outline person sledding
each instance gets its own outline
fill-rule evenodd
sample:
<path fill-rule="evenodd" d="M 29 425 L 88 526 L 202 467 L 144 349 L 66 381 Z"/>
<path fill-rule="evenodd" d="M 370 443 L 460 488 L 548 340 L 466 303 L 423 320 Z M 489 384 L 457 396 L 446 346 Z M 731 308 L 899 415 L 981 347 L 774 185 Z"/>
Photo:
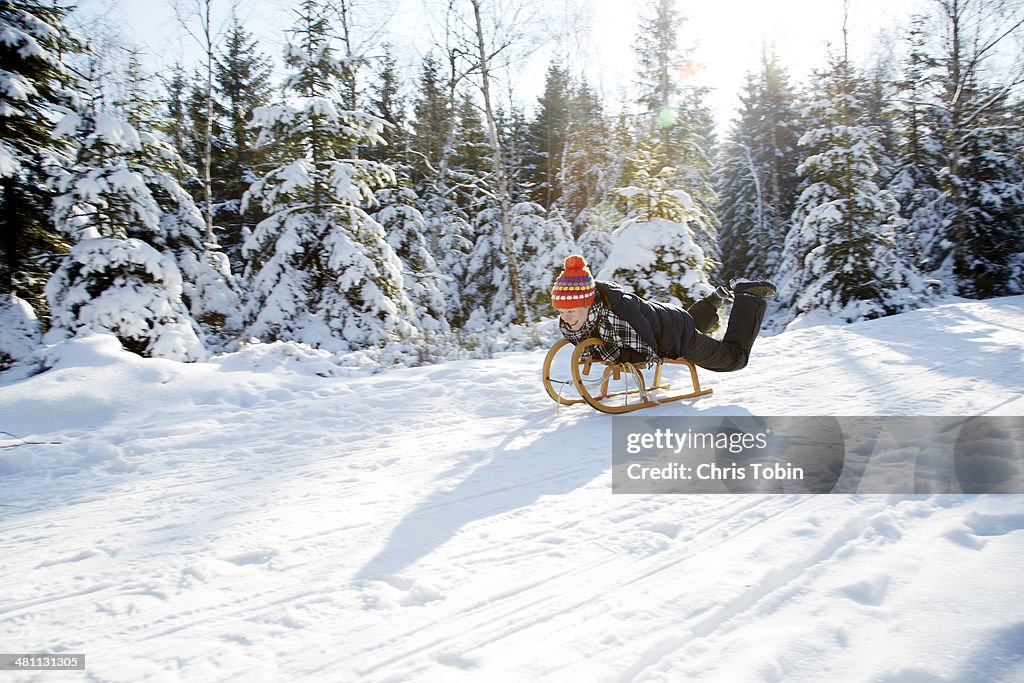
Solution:
<path fill-rule="evenodd" d="M 677 306 L 649 301 L 626 291 L 615 282 L 595 281 L 582 255 L 572 255 L 565 259 L 564 268 L 551 289 L 552 304 L 560 316 L 559 329 L 564 338 L 575 345 L 594 336 L 604 343 L 593 348 L 595 359 L 615 363 L 650 364 L 665 359 L 687 359 L 697 366 L 716 372 L 738 371 L 747 365 L 752 346 L 760 330 L 766 307 L 765 297 L 775 295 L 776 287 L 768 281 L 736 280 L 731 284 L 732 292 L 723 287 L 685 309 Z M 720 342 L 704 333 L 718 321 L 718 309 L 728 297 L 733 299 L 732 309 L 724 336 Z"/>

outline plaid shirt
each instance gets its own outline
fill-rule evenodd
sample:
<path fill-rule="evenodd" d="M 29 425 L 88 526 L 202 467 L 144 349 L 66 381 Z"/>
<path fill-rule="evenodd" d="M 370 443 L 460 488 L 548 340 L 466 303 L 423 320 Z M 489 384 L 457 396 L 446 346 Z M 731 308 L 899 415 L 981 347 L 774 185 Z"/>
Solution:
<path fill-rule="evenodd" d="M 580 330 L 574 332 L 562 319 L 558 324 L 563 337 L 576 345 L 590 337 L 600 338 L 603 343 L 601 347 L 591 347 L 587 356 L 596 356 L 596 360 L 611 362 L 618 362 L 623 348 L 631 349 L 645 358 L 640 363 L 650 363 L 659 361 L 658 355 L 627 322 L 615 314 L 604 305 L 599 294 L 590 309 L 588 316 Z"/>

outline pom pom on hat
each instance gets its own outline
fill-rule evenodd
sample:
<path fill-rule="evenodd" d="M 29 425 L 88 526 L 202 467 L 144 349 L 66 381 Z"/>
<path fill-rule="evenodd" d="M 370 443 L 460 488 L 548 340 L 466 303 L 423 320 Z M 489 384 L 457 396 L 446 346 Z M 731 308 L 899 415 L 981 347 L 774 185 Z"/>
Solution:
<path fill-rule="evenodd" d="M 595 295 L 595 287 L 594 280 L 584 258 L 579 255 L 571 255 L 564 260 L 564 269 L 554 283 L 551 294 L 553 307 L 557 309 L 568 309 L 589 306 L 593 303 Z"/>

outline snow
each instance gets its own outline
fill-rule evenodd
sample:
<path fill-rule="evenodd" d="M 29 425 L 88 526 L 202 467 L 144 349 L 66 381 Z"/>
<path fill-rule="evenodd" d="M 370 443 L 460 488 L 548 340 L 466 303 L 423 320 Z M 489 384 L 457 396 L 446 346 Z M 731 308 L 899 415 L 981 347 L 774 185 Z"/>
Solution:
<path fill-rule="evenodd" d="M 556 410 L 538 382 L 544 350 L 396 370 L 332 373 L 328 354 L 284 343 L 245 346 L 240 352 L 190 364 L 129 354 L 108 334 L 72 338 L 48 349 L 49 371 L 23 380 L 0 377 L 0 566 L 0 641 L 9 652 L 85 652 L 89 681 L 395 681 L 1009 681 L 1023 678 L 1024 498 L 1020 495 L 612 495 L 611 490 L 611 418 L 579 405 Z M 1024 415 L 1024 296 L 943 305 L 849 325 L 805 326 L 757 341 L 749 367 L 735 374 L 700 373 L 712 396 L 650 409 L 646 415 Z M 86 680 L 79 673 L 22 672 L 17 681 Z"/>
<path fill-rule="evenodd" d="M 27 100 L 31 96 L 37 94 L 37 90 L 33 84 L 26 78 L 22 75 L 9 72 L 5 70 L 0 70 L 0 93 L 11 99 L 21 101 Z"/>
<path fill-rule="evenodd" d="M 695 240 L 691 229 L 687 224 L 660 218 L 649 220 L 628 220 L 611 234 L 609 252 L 601 269 L 595 275 L 596 279 L 624 281 L 639 295 L 649 299 L 680 305 L 685 304 L 679 295 L 686 295 L 686 305 L 700 298 L 713 288 L 707 284 L 706 261 L 704 252 Z"/>
<path fill-rule="evenodd" d="M 29 304 L 14 294 L 1 294 L 0 299 L 0 370 L 11 363 L 30 359 L 41 338 L 39 321 L 35 312 Z"/>
<path fill-rule="evenodd" d="M 84 240 L 75 245 L 45 287 L 52 317 L 46 338 L 52 344 L 74 336 L 86 336 L 95 332 L 107 332 L 137 345 L 150 356 L 182 361 L 201 360 L 208 357 L 182 299 L 182 280 L 180 271 L 172 260 L 141 240 L 130 238 L 124 240 L 98 237 Z"/>
<path fill-rule="evenodd" d="M 21 168 L 21 164 L 18 159 L 15 150 L 4 142 L 0 140 L 0 178 L 12 177 L 19 172 Z"/>

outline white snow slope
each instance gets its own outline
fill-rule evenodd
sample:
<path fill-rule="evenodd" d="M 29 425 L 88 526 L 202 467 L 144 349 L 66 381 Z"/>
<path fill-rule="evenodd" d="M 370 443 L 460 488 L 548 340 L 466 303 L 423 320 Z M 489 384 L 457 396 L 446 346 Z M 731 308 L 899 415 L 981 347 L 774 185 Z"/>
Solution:
<path fill-rule="evenodd" d="M 86 653 L 86 672 L 0 672 L 5 681 L 862 681 L 1024 681 L 1024 495 L 612 495 L 611 417 L 578 405 L 557 412 L 538 381 L 543 351 L 342 378 L 318 376 L 302 362 L 260 363 L 240 354 L 197 365 L 142 359 L 123 352 L 111 337 L 96 336 L 64 344 L 61 362 L 48 373 L 0 386 L 0 518 L 0 650 Z M 810 327 L 759 340 L 747 370 L 731 374 L 701 373 L 713 396 L 652 408 L 650 414 L 861 415 L 1024 415 L 1024 296 L 978 302 L 961 302 L 854 325 Z"/>

